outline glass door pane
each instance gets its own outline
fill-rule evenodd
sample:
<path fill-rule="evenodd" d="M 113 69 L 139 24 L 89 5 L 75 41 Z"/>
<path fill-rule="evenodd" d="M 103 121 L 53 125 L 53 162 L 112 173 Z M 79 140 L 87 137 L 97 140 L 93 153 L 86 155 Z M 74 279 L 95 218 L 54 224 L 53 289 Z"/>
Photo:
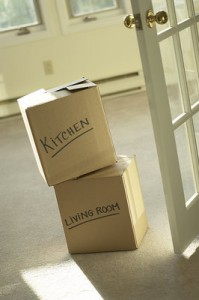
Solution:
<path fill-rule="evenodd" d="M 177 64 L 174 49 L 172 37 L 167 39 L 160 42 L 160 47 L 162 59 L 164 70 L 167 89 L 169 100 L 170 107 L 172 118 L 172 120 L 174 120 L 184 112 L 183 105 L 181 90 L 180 86 L 178 73 L 177 68 Z"/>
<path fill-rule="evenodd" d="M 197 0 L 193 0 L 194 4 L 195 12 L 196 15 L 199 14 L 199 1 Z"/>
<path fill-rule="evenodd" d="M 175 130 L 175 136 L 178 155 L 179 161 L 182 180 L 185 198 L 186 203 L 196 192 L 195 181 L 193 170 L 191 155 L 188 136 L 187 131 L 187 125 L 189 124 L 184 124 Z"/>
<path fill-rule="evenodd" d="M 179 23 L 187 19 L 188 17 L 188 12 L 186 0 L 174 0 L 175 8 L 176 8 L 176 12 L 177 22 Z"/>
<path fill-rule="evenodd" d="M 180 38 L 183 56 L 187 83 L 191 105 L 194 105 L 197 101 L 198 103 L 199 95 L 199 83 L 197 65 L 195 57 L 194 48 L 192 37 L 191 29 L 189 28 L 188 28 L 180 32 Z"/>
<path fill-rule="evenodd" d="M 197 147 L 198 153 L 198 160 L 199 158 L 199 112 L 197 112 L 193 117 L 193 121 L 195 134 Z"/>

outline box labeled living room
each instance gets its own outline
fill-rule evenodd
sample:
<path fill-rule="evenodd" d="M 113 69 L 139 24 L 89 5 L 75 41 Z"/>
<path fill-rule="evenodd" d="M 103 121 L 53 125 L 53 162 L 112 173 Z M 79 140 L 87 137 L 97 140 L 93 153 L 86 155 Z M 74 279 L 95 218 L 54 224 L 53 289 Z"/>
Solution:
<path fill-rule="evenodd" d="M 70 253 L 84 253 L 127 250 L 134 250 L 139 247 L 148 227 L 146 215 L 135 157 L 129 158 L 124 156 L 118 158 L 117 163 L 111 166 L 83 176 L 77 179 L 72 180 L 68 180 L 54 186 L 68 248 Z"/>

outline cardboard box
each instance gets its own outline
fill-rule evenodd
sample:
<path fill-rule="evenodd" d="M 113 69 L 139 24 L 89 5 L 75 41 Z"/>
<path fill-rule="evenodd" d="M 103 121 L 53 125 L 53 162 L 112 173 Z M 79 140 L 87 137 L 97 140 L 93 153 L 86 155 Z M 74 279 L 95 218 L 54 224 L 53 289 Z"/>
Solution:
<path fill-rule="evenodd" d="M 75 180 L 70 180 L 54 186 L 63 226 L 69 251 L 71 253 L 84 253 L 125 250 L 133 250 L 138 248 L 147 230 L 147 221 L 137 169 L 135 157 L 131 159 L 122 156 L 115 165 L 92 173 Z"/>
<path fill-rule="evenodd" d="M 40 172 L 49 185 L 51 186 L 69 179 L 77 177 L 95 170 L 114 164 L 116 160 L 115 152 L 107 122 L 98 88 L 95 84 L 84 78 L 67 84 L 51 90 L 46 91 L 42 89 L 19 99 L 18 102 L 30 140 Z"/>

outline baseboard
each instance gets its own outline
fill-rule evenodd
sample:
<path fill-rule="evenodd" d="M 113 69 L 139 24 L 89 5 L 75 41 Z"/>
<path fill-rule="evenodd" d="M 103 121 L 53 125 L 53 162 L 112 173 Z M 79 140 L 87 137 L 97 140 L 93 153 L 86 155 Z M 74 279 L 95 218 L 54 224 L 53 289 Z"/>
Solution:
<path fill-rule="evenodd" d="M 101 96 L 107 98 L 116 96 L 120 94 L 130 93 L 137 92 L 141 91 L 145 89 L 145 85 L 143 76 L 142 72 L 132 72 L 134 73 L 123 74 L 107 78 L 100 79 L 96 80 L 92 80 L 98 85 L 100 92 Z M 17 102 L 17 98 L 15 99 L 11 99 L 0 101 L 0 118 L 2 118 L 15 115 L 20 114 L 20 110 Z"/>
<path fill-rule="evenodd" d="M 0 101 L 0 118 L 3 118 L 16 115 L 19 114 L 20 114 L 20 110 L 18 106 L 17 99 L 7 99 L 9 100 Z"/>
<path fill-rule="evenodd" d="M 124 74 L 119 75 L 103 79 L 95 80 L 93 81 L 98 85 L 100 92 L 101 96 L 106 96 L 115 95 L 121 93 L 133 91 L 137 91 L 142 90 L 145 86 L 144 79 L 143 75 L 141 71 L 136 72 Z"/>

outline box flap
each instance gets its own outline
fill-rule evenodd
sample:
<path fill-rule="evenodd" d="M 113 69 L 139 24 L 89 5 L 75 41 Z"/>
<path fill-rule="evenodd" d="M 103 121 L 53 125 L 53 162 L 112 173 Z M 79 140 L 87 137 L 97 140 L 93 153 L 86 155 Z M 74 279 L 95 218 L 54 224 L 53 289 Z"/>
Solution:
<path fill-rule="evenodd" d="M 78 178 L 84 179 L 91 178 L 107 177 L 111 177 L 121 175 L 122 177 L 122 175 L 126 169 L 131 163 L 132 159 L 132 157 L 128 157 L 124 155 L 121 155 L 117 156 L 117 162 L 111 166 L 109 166 L 99 170 L 97 170 L 88 174 L 84 175 Z"/>
<path fill-rule="evenodd" d="M 67 86 L 67 90 L 71 91 L 76 90 L 87 88 L 91 87 L 96 86 L 93 82 L 85 81 L 84 83 L 72 85 L 73 86 Z"/>
<path fill-rule="evenodd" d="M 51 89 L 47 90 L 47 92 L 52 93 L 57 92 L 63 90 L 67 90 L 71 91 L 78 90 L 91 87 L 94 86 L 96 86 L 96 84 L 95 84 L 87 79 L 88 78 L 83 77 L 82 78 L 68 83 L 62 85 Z"/>
<path fill-rule="evenodd" d="M 22 97 L 17 100 L 21 110 L 23 109 L 26 110 L 27 108 L 42 104 L 50 101 L 55 100 L 58 98 L 66 96 L 71 94 L 72 91 L 74 91 L 96 86 L 96 84 L 90 81 L 87 78 L 83 77 L 82 78 L 65 84 L 48 90 L 42 89 L 40 89 L 34 92 Z"/>
<path fill-rule="evenodd" d="M 70 86 L 78 84 L 83 82 L 89 79 L 87 78 L 83 77 L 82 78 L 66 83 L 67 88 L 69 86 Z"/>

